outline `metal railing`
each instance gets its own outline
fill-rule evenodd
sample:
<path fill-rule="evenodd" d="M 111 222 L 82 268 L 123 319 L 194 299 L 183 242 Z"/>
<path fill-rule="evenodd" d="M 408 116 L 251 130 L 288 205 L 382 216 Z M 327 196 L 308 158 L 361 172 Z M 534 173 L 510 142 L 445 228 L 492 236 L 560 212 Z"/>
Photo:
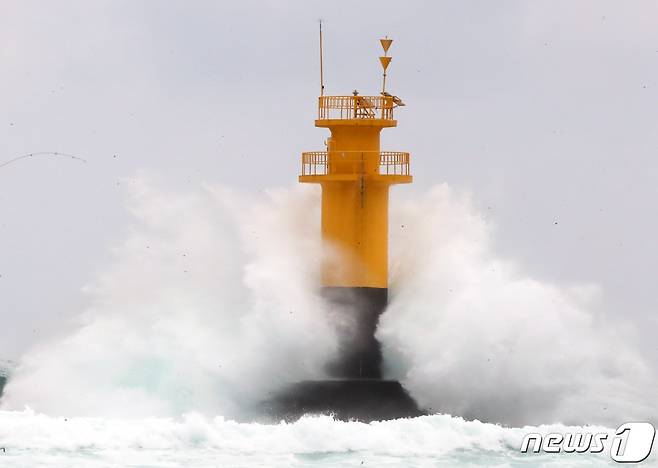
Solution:
<path fill-rule="evenodd" d="M 328 174 L 328 153 L 318 151 L 316 152 L 306 152 L 302 153 L 302 175 L 324 175 Z"/>
<path fill-rule="evenodd" d="M 330 153 L 325 151 L 317 151 L 315 152 L 306 152 L 302 153 L 302 176 L 337 174 L 343 173 L 348 174 L 362 174 L 366 172 L 366 168 L 373 154 L 377 154 L 376 152 L 344 151 L 335 151 Z M 410 175 L 410 157 L 408 152 L 379 152 L 378 160 L 373 161 L 376 166 L 376 173 L 380 175 Z"/>
<path fill-rule="evenodd" d="M 410 175 L 409 166 L 410 168 L 410 160 L 409 153 L 405 152 L 380 152 L 379 172 L 380 174 L 393 175 Z"/>
<path fill-rule="evenodd" d="M 329 119 L 377 119 L 393 120 L 393 109 L 395 106 L 392 96 L 360 96 L 323 96 L 319 97 L 318 108 L 318 117 L 320 120 Z"/>

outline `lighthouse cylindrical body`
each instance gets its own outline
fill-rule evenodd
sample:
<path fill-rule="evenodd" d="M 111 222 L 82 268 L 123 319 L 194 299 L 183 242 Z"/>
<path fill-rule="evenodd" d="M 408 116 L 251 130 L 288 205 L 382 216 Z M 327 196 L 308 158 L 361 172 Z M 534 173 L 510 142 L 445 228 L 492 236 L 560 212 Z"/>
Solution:
<path fill-rule="evenodd" d="M 381 351 L 375 335 L 378 318 L 388 304 L 388 200 L 390 184 L 411 182 L 408 153 L 380 152 L 380 133 L 383 128 L 396 126 L 397 122 L 392 117 L 393 101 L 386 97 L 364 97 L 358 96 L 326 96 L 320 98 L 319 112 L 320 116 L 315 125 L 331 130 L 326 152 L 303 153 L 300 181 L 322 184 L 322 236 L 325 253 L 322 268 L 322 292 L 332 307 L 341 342 L 340 356 L 329 368 L 330 375 L 339 378 L 381 378 Z"/>

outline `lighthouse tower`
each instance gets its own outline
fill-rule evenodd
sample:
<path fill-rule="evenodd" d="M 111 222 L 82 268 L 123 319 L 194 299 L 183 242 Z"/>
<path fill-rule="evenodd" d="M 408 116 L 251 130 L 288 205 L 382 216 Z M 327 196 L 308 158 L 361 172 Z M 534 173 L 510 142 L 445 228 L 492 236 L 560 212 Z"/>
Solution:
<path fill-rule="evenodd" d="M 386 71 L 392 59 L 388 54 L 392 39 L 380 39 L 384 54 L 380 59 L 383 70 L 383 81 L 381 94 L 373 96 L 362 96 L 356 90 L 348 96 L 325 96 L 321 70 L 321 94 L 318 100 L 318 116 L 314 126 L 329 129 L 330 135 L 326 141 L 326 150 L 302 153 L 300 182 L 321 184 L 322 191 L 322 205 L 321 220 L 323 245 L 325 253 L 322 269 L 322 292 L 342 315 L 340 321 L 341 351 L 339 359 L 330 366 L 329 373 L 336 378 L 381 378 L 381 349 L 374 335 L 379 316 L 386 307 L 388 294 L 388 207 L 389 189 L 392 184 L 411 183 L 408 152 L 382 151 L 380 147 L 380 134 L 383 128 L 397 127 L 393 109 L 403 105 L 402 100 L 386 92 Z"/>
<path fill-rule="evenodd" d="M 329 413 L 338 419 L 368 421 L 413 417 L 424 414 L 398 381 L 382 379 L 382 354 L 375 333 L 379 317 L 386 307 L 388 296 L 388 200 L 390 185 L 411 182 L 408 153 L 380 150 L 380 134 L 383 128 L 395 127 L 394 109 L 403 105 L 401 99 L 386 92 L 386 71 L 391 61 L 388 51 L 393 40 L 386 38 L 380 40 L 384 53 L 380 60 L 383 70 L 382 90 L 378 96 L 362 96 L 356 91 L 346 96 L 325 96 L 322 72 L 322 33 L 320 29 L 320 93 L 316 126 L 330 131 L 325 150 L 302 153 L 300 182 L 320 184 L 322 191 L 322 236 L 324 251 L 321 284 L 323 294 L 331 307 L 340 340 L 340 355 L 327 369 L 329 378 L 295 382 L 261 403 L 261 410 L 274 421 L 295 419 L 307 413 Z"/>

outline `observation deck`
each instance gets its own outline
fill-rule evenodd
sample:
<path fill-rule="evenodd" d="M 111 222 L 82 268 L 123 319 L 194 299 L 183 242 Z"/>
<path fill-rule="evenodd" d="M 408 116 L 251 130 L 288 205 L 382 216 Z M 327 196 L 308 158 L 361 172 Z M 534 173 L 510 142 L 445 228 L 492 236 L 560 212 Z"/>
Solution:
<path fill-rule="evenodd" d="M 318 101 L 318 118 L 315 122 L 316 127 L 333 127 L 342 125 L 359 126 L 396 127 L 397 122 L 393 117 L 393 109 L 402 103 L 394 96 L 366 96 L 355 95 L 351 96 L 319 96 Z"/>

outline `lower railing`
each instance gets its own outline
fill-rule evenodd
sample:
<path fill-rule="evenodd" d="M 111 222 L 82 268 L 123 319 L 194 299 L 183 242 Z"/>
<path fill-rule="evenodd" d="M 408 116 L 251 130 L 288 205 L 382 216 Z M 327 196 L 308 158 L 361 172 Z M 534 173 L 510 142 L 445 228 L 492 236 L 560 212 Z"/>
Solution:
<path fill-rule="evenodd" d="M 335 151 L 330 153 L 325 151 L 317 151 L 315 152 L 306 152 L 302 153 L 302 176 L 323 175 L 343 173 L 352 174 L 365 173 L 373 154 L 378 154 L 376 152 L 346 151 Z M 379 152 L 377 171 L 378 175 L 410 175 L 410 160 L 409 153 L 405 152 Z"/>

